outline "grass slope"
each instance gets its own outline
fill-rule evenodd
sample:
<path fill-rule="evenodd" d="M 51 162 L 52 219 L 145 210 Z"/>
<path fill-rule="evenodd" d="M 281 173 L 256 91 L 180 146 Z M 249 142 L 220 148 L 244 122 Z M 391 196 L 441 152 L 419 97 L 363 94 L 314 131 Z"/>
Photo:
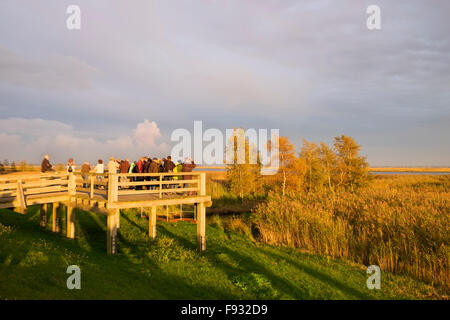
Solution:
<path fill-rule="evenodd" d="M 364 267 L 340 260 L 334 260 L 327 257 L 303 253 L 296 249 L 278 248 L 253 242 L 246 237 L 236 233 L 228 233 L 212 225 L 207 225 L 207 252 L 196 251 L 196 226 L 187 222 L 172 223 L 158 222 L 156 239 L 149 239 L 147 235 L 148 220 L 140 218 L 135 211 L 122 212 L 118 255 L 109 256 L 105 253 L 106 241 L 105 231 L 106 217 L 77 210 L 77 239 L 71 240 L 39 227 L 39 216 L 37 208 L 31 207 L 26 216 L 7 210 L 0 210 L 0 299 L 7 299 L 396 299 L 433 297 L 437 294 L 432 287 L 405 277 L 382 274 L 382 290 L 370 290 L 366 288 L 367 275 Z M 81 269 L 81 290 L 69 290 L 66 286 L 67 277 L 66 270 L 69 265 L 78 265 Z"/>

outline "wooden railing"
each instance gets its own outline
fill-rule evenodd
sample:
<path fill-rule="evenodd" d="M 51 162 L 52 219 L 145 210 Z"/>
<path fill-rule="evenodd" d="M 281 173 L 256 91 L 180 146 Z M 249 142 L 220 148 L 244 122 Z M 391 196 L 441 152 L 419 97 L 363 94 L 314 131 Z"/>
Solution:
<path fill-rule="evenodd" d="M 117 202 L 120 196 L 127 196 L 132 199 L 135 194 L 138 198 L 144 195 L 153 195 L 159 199 L 176 195 L 193 196 L 206 196 L 206 174 L 201 172 L 159 173 L 109 174 L 83 173 L 51 173 L 10 176 L 0 178 L 0 208 L 13 207 L 26 208 L 26 198 L 32 196 L 37 197 L 57 193 L 66 193 L 70 196 L 87 195 L 91 200 L 98 196 L 110 203 Z"/>
<path fill-rule="evenodd" d="M 85 174 L 77 172 L 73 174 L 75 177 L 75 193 L 81 192 L 88 193 L 90 198 L 94 198 L 96 194 L 105 196 L 108 202 L 118 202 L 119 196 L 148 195 L 156 195 L 161 199 L 166 195 L 174 194 L 183 195 L 206 195 L 206 174 L 201 172 L 157 173 L 107 174 L 97 174 L 93 173 Z"/>
<path fill-rule="evenodd" d="M 36 196 L 40 194 L 44 194 L 64 192 L 69 192 L 69 174 L 65 173 L 46 173 L 45 174 L 13 175 L 0 178 L 0 208 L 12 207 L 25 208 L 26 204 L 25 200 L 27 196 Z"/>

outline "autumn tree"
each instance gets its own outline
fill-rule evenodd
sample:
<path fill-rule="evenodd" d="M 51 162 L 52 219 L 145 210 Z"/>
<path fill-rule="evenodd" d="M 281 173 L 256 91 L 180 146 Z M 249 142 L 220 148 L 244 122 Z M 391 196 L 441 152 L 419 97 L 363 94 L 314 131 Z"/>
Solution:
<path fill-rule="evenodd" d="M 303 183 L 303 180 L 306 169 L 305 162 L 301 158 L 296 157 L 296 153 L 294 145 L 290 141 L 288 137 L 280 136 L 278 144 L 279 164 L 279 168 L 275 178 L 281 185 L 281 189 L 283 197 L 286 193 L 286 188 L 289 188 L 298 191 L 300 190 Z M 270 153 L 271 152 L 270 148 L 271 142 L 268 143 Z"/>
<path fill-rule="evenodd" d="M 258 153 L 255 146 L 250 144 L 245 134 L 244 130 L 241 128 L 234 131 L 233 135 L 228 142 L 226 148 L 227 157 L 232 159 L 226 159 L 232 163 L 228 163 L 227 172 L 227 181 L 231 192 L 235 193 L 243 201 L 245 197 L 251 194 L 255 194 L 261 189 L 261 165 Z"/>
<path fill-rule="evenodd" d="M 337 158 L 337 187 L 341 186 L 352 191 L 359 187 L 366 185 L 369 181 L 368 168 L 368 164 L 365 157 L 359 155 L 361 146 L 356 143 L 353 138 L 349 136 L 342 135 L 335 137 L 334 146 Z"/>
<path fill-rule="evenodd" d="M 337 156 L 333 150 L 329 146 L 322 142 L 320 144 L 319 159 L 321 163 L 321 167 L 324 177 L 325 183 L 331 192 L 334 192 L 334 187 L 336 183 L 337 165 Z"/>
<path fill-rule="evenodd" d="M 323 184 L 324 178 L 322 166 L 320 159 L 320 155 L 321 151 L 320 147 L 316 144 L 303 139 L 303 145 L 299 157 L 303 160 L 306 167 L 305 178 L 305 188 L 308 192 L 317 190 L 321 188 Z"/>

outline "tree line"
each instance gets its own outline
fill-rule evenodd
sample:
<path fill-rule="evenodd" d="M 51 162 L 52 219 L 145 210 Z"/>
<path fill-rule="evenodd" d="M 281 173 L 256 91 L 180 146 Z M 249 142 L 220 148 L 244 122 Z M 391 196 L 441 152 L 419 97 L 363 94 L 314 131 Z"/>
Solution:
<path fill-rule="evenodd" d="M 261 176 L 261 164 L 258 157 L 258 164 L 249 164 L 247 154 L 251 147 L 247 139 L 245 141 L 246 161 L 242 164 L 230 164 L 227 168 L 227 180 L 230 191 L 242 199 L 248 196 L 260 193 L 267 189 L 279 191 L 284 196 L 288 191 L 301 192 L 307 192 L 328 191 L 333 193 L 339 190 L 354 192 L 370 183 L 369 167 L 365 157 L 360 155 L 361 145 L 357 144 L 353 138 L 342 134 L 335 137 L 332 147 L 322 142 L 318 143 L 310 142 L 304 139 L 301 149 L 297 151 L 287 136 L 279 136 L 279 168 L 276 174 L 271 176 Z M 229 144 L 234 147 L 233 151 L 236 160 L 236 144 Z M 271 141 L 266 148 L 271 149 Z"/>

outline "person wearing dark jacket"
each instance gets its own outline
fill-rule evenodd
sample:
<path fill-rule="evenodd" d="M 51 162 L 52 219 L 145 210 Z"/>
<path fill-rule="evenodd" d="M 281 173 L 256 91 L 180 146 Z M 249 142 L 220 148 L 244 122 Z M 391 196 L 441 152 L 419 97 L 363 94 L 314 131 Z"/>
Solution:
<path fill-rule="evenodd" d="M 175 166 L 176 165 L 172 162 L 171 157 L 172 156 L 168 156 L 167 159 L 164 159 L 164 172 L 173 172 L 173 170 Z"/>
<path fill-rule="evenodd" d="M 168 157 L 162 160 L 164 161 L 163 168 L 164 172 L 173 172 L 174 167 L 175 169 L 175 164 L 172 162 L 171 157 L 172 156 L 168 156 Z M 173 178 L 173 176 L 165 176 L 164 180 L 172 180 Z M 172 188 L 175 186 L 173 185 L 165 185 L 166 188 Z"/>
<path fill-rule="evenodd" d="M 127 157 L 126 159 L 121 161 L 120 164 L 119 169 L 121 174 L 122 173 L 128 173 L 130 166 L 129 160 Z"/>
<path fill-rule="evenodd" d="M 41 164 L 41 172 L 43 173 L 51 171 L 53 171 L 52 166 L 49 161 L 49 155 L 45 155 L 43 160 Z"/>
<path fill-rule="evenodd" d="M 159 173 L 159 166 L 157 160 L 158 160 L 157 158 L 153 158 L 153 159 L 150 163 L 149 169 L 149 173 Z"/>
<path fill-rule="evenodd" d="M 157 162 L 157 158 L 152 158 L 154 159 L 149 158 L 148 161 L 148 167 L 147 172 L 150 173 L 159 173 L 159 166 Z M 155 181 L 159 180 L 159 178 L 155 176 L 152 176 L 147 180 L 151 181 Z M 150 189 L 152 190 L 157 189 L 157 186 L 155 185 L 150 185 Z"/>
<path fill-rule="evenodd" d="M 192 171 L 196 166 L 193 160 L 189 158 L 186 158 L 184 163 L 182 165 L 182 172 L 192 172 Z M 193 176 L 189 175 L 184 175 L 183 178 L 183 180 L 191 180 Z M 188 184 L 184 184 L 184 188 L 188 188 L 189 185 Z M 192 195 L 194 193 L 190 191 L 188 195 Z"/>
<path fill-rule="evenodd" d="M 124 160 L 120 161 L 119 169 L 119 173 L 123 174 L 127 174 L 129 170 L 130 166 L 129 159 L 127 158 Z M 128 178 L 125 176 L 121 177 L 120 176 L 120 181 L 123 182 L 128 182 Z"/>
<path fill-rule="evenodd" d="M 152 161 L 149 157 L 145 157 L 145 160 L 143 170 L 144 173 L 149 173 L 150 171 L 150 166 Z"/>

